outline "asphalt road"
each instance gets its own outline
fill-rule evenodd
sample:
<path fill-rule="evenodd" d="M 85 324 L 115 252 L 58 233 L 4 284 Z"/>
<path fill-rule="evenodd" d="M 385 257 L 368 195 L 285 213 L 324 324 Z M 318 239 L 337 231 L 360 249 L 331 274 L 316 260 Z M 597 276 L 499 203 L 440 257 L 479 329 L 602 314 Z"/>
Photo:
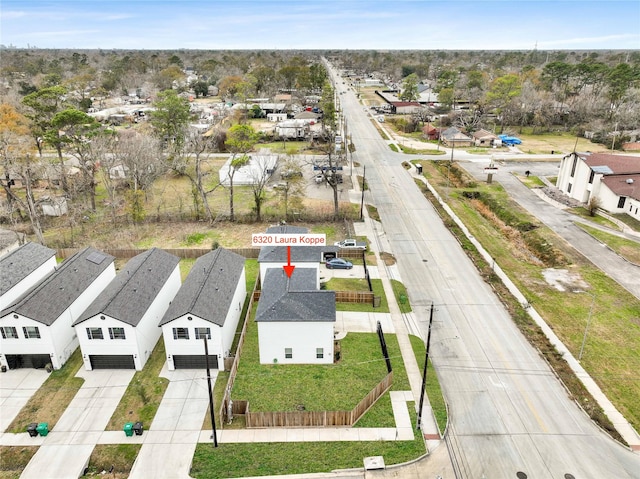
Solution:
<path fill-rule="evenodd" d="M 376 205 L 423 334 L 426 338 L 428 311 L 432 301 L 436 307 L 431 348 L 431 356 L 449 406 L 450 422 L 445 441 L 457 478 L 640 478 L 640 458 L 603 434 L 571 400 L 541 357 L 524 339 L 499 301 L 488 287 L 401 164 L 406 157 L 392 152 L 376 130 L 351 90 L 339 96 L 356 149 L 354 160 L 365 166 L 369 192 L 365 200 Z M 430 477 L 429 459 L 421 463 L 425 477 Z M 335 83 L 344 91 L 341 80 Z"/>

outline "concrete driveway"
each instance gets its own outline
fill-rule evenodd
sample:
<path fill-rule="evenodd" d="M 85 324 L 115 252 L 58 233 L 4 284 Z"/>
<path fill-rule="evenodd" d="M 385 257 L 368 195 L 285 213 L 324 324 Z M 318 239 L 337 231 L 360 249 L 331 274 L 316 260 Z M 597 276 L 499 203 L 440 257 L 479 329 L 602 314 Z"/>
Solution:
<path fill-rule="evenodd" d="M 171 380 L 149 430 L 144 432 L 142 438 L 143 445 L 132 468 L 129 479 L 144 479 L 149 478 L 164 479 L 188 478 L 192 459 L 200 434 L 209 403 L 206 375 L 206 370 L 184 370 L 168 371 L 165 363 L 160 375 Z M 212 371 L 212 388 L 217 377 L 217 371 Z"/>
<path fill-rule="evenodd" d="M 2 412 L 0 415 L 0 432 L 4 432 L 23 407 L 44 382 L 48 378 L 48 373 L 43 369 L 25 369 L 8 370 L 6 373 L 0 373 L 0 408 Z"/>
<path fill-rule="evenodd" d="M 23 471 L 21 479 L 39 479 L 43 477 L 50 479 L 75 479 L 81 476 L 87 465 L 95 444 L 107 425 L 135 372 L 131 370 L 100 370 L 88 371 L 81 369 L 75 376 L 84 378 L 85 382 L 50 433 L 44 439 L 41 446 Z"/>

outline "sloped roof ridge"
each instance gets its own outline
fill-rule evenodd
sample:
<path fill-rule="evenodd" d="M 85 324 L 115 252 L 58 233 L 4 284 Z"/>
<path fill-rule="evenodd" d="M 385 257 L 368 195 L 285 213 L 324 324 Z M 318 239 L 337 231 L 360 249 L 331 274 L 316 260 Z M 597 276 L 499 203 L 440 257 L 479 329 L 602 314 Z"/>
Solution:
<path fill-rule="evenodd" d="M 197 294 L 194 295 L 189 306 L 188 311 L 192 311 L 198 301 L 203 290 L 207 284 L 209 279 L 220 256 L 220 248 L 218 248 L 212 252 L 212 258 L 209 270 L 205 269 L 203 279 L 198 287 Z"/>

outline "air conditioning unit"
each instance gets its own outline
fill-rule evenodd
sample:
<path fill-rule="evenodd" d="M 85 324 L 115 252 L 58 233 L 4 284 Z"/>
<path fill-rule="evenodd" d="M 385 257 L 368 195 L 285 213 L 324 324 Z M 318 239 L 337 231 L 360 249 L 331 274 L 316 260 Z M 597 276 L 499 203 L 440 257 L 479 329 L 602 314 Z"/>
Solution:
<path fill-rule="evenodd" d="M 626 183 L 629 184 L 633 184 L 634 182 L 634 180 L 630 178 L 628 179 L 626 179 Z"/>

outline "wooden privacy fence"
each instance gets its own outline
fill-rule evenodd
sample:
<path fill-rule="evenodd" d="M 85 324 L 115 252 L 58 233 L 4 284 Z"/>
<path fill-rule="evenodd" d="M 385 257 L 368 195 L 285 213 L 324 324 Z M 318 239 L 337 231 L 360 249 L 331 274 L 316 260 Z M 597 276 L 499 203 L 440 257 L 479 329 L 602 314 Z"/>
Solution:
<path fill-rule="evenodd" d="M 336 302 L 353 303 L 373 303 L 374 293 L 367 291 L 336 291 Z"/>
<path fill-rule="evenodd" d="M 389 372 L 384 379 L 379 383 L 350 411 L 298 411 L 276 412 L 250 412 L 247 403 L 245 418 L 247 428 L 290 427 L 317 427 L 350 426 L 356 423 L 377 400 L 392 386 L 393 372 Z"/>
<path fill-rule="evenodd" d="M 161 248 L 166 252 L 174 255 L 182 259 L 194 259 L 212 251 L 212 249 L 202 248 L 185 248 L 173 249 Z M 130 259 L 149 250 L 147 249 L 101 249 L 102 252 L 109 254 L 119 259 Z M 260 248 L 225 248 L 228 250 L 236 253 L 246 258 L 258 258 Z M 71 256 L 80 250 L 76 248 L 61 248 L 57 250 L 56 255 L 60 258 L 64 259 Z"/>

